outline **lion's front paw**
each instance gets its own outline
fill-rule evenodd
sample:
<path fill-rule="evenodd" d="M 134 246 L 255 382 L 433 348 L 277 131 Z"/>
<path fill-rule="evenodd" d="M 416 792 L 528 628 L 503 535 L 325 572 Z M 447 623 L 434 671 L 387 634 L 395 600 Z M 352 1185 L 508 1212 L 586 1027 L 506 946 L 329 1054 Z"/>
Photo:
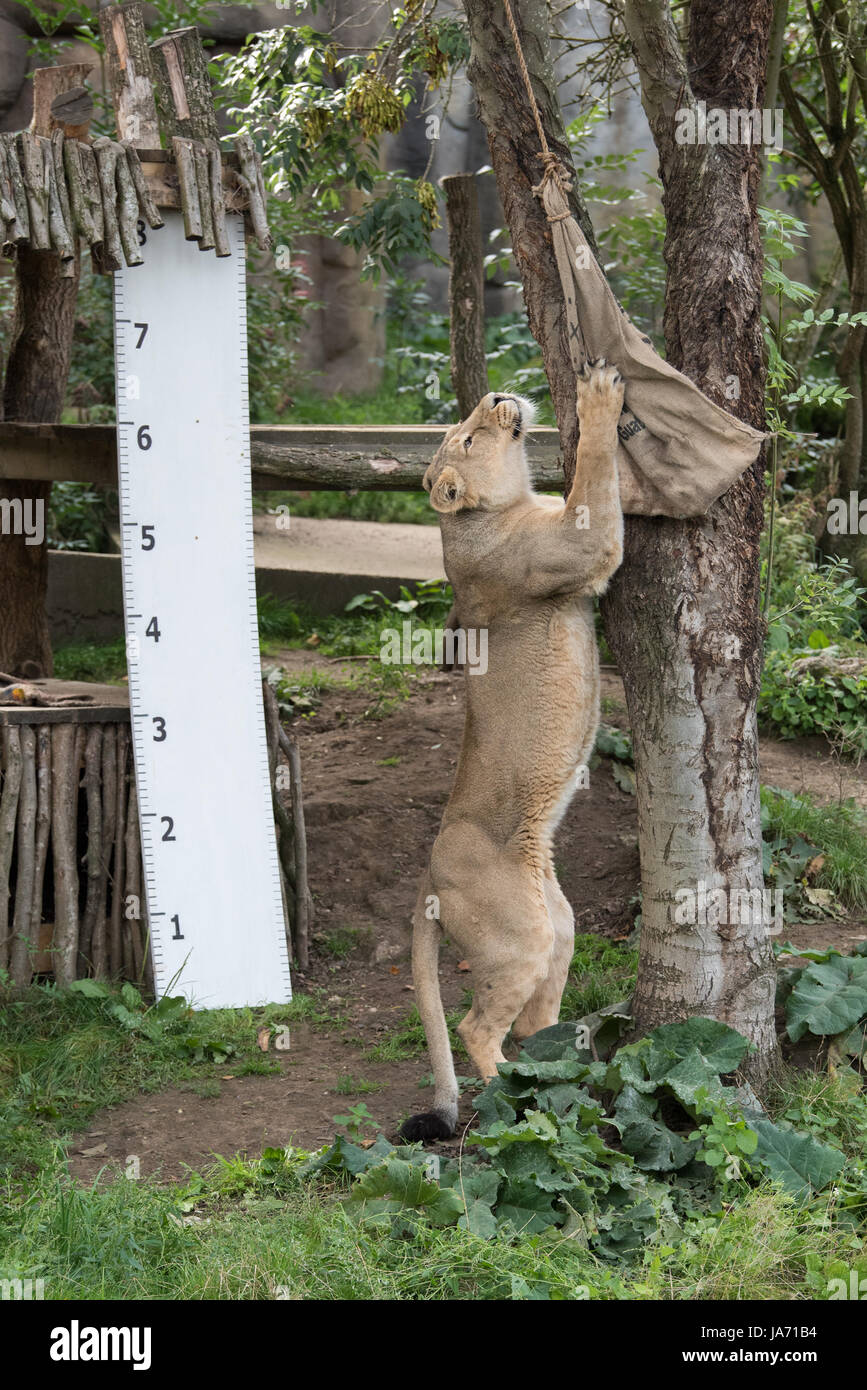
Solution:
<path fill-rule="evenodd" d="M 616 425 L 622 410 L 624 391 L 624 380 L 616 367 L 607 365 L 603 357 L 593 362 L 588 362 L 578 377 L 577 388 L 577 404 L 579 423 L 582 433 L 597 427 L 604 428 L 609 425 Z"/>

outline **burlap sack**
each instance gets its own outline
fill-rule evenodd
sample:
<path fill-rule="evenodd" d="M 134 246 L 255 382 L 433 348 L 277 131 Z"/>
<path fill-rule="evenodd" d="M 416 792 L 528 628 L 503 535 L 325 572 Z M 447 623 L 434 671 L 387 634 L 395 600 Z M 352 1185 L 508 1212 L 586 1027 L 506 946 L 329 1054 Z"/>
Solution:
<path fill-rule="evenodd" d="M 619 428 L 618 464 L 622 507 L 625 513 L 679 517 L 701 515 L 756 458 L 765 436 L 709 400 L 692 381 L 663 360 L 621 309 L 570 210 L 560 176 L 551 168 L 534 192 L 540 197 L 552 228 L 553 243 L 565 298 L 571 357 L 577 373 L 587 360 L 602 357 L 619 368 L 625 379 L 625 402 Z"/>

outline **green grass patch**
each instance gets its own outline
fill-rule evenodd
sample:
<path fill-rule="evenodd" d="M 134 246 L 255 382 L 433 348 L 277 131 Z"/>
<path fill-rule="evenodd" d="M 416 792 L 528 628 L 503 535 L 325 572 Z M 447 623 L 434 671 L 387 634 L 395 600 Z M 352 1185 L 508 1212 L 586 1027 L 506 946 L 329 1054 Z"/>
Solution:
<path fill-rule="evenodd" d="M 101 643 L 74 643 L 62 645 L 54 651 L 54 674 L 57 679 L 88 681 L 103 683 L 122 683 L 127 672 L 125 639 L 120 637 L 109 642 Z"/>
<path fill-rule="evenodd" d="M 811 843 L 825 859 L 814 878 L 817 885 L 830 888 L 841 903 L 853 910 L 867 909 L 867 814 L 851 800 L 821 806 L 805 793 L 799 795 L 769 787 L 762 787 L 761 792 L 763 831 L 766 839 L 773 835 L 784 841 L 800 836 Z"/>
<path fill-rule="evenodd" d="M 625 999 L 633 992 L 639 953 L 622 943 L 617 943 L 590 933 L 576 935 L 573 957 L 561 1008 L 561 1017 L 565 1019 L 577 1019 Z"/>
<path fill-rule="evenodd" d="M 351 1096 L 377 1093 L 385 1089 L 385 1083 L 373 1082 L 347 1074 L 340 1077 L 334 1089 L 334 1094 Z"/>

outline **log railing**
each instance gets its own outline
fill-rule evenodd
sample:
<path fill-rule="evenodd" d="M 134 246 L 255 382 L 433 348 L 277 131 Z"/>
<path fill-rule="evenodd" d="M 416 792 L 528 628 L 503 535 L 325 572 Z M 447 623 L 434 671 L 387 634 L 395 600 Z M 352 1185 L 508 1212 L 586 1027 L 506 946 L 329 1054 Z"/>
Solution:
<path fill-rule="evenodd" d="M 254 490 L 354 490 L 393 491 L 421 489 L 424 472 L 442 441 L 445 425 L 389 426 L 254 425 L 251 430 L 252 478 Z M 0 423 L 0 477 L 38 481 L 76 481 L 113 486 L 117 484 L 116 434 L 114 425 L 79 425 Z M 557 430 L 547 427 L 535 429 L 530 436 L 528 453 L 534 486 L 540 490 L 562 491 L 563 475 Z"/>

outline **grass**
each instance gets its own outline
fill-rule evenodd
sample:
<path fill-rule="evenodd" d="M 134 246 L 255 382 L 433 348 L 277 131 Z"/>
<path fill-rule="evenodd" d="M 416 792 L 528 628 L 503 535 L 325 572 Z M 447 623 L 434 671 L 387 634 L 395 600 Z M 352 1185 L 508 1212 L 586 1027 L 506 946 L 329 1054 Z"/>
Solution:
<path fill-rule="evenodd" d="M 338 927 L 316 938 L 316 943 L 319 950 L 334 958 L 343 959 L 349 956 L 357 947 L 360 933 L 358 928 L 346 927 Z"/>
<path fill-rule="evenodd" d="M 638 952 L 626 946 L 592 934 L 577 934 L 575 940 L 575 948 L 561 1008 L 561 1017 L 571 1021 L 628 998 L 634 988 L 638 957 Z"/>
<path fill-rule="evenodd" d="M 333 1089 L 334 1094 L 351 1096 L 377 1093 L 385 1088 L 385 1083 L 381 1083 L 368 1081 L 363 1078 L 356 1078 L 348 1074 L 340 1077 L 336 1085 Z"/>
<path fill-rule="evenodd" d="M 563 1230 L 483 1240 L 459 1228 L 437 1229 L 421 1221 L 410 1233 L 352 1219 L 342 1204 L 343 1181 L 301 1174 L 302 1151 L 267 1150 L 254 1161 L 229 1154 L 178 1184 L 126 1179 L 76 1186 L 64 1169 L 69 1131 L 84 1124 L 95 1108 L 174 1083 L 212 1095 L 219 1076 L 255 1057 L 257 1024 L 302 1020 L 333 1027 L 320 995 L 299 995 L 289 1007 L 182 1015 L 149 1038 L 141 1027 L 154 1014 L 118 992 L 99 999 L 45 985 L 22 992 L 0 991 L 0 1144 L 0 1278 L 43 1278 L 47 1299 L 119 1299 L 524 1300 L 530 1298 L 628 1300 L 810 1299 L 827 1290 L 828 1271 L 857 1261 L 860 1244 L 853 1228 L 836 1221 L 834 1192 L 802 1208 L 766 1185 L 743 1191 L 718 1214 L 699 1214 L 673 1235 L 661 1210 L 660 1231 L 632 1266 L 601 1262 Z M 841 1148 L 855 1165 L 867 1139 L 867 1099 L 842 1072 L 835 1076 L 785 1074 L 771 1099 L 775 1113 Z M 627 992 L 635 954 L 618 944 L 581 936 L 576 944 L 572 983 L 574 1006 L 595 1007 Z M 384 1055 L 415 1056 L 425 1045 L 415 1010 L 380 1046 Z M 231 1062 L 194 1062 L 181 1044 L 192 1029 L 218 1047 L 236 1046 Z M 375 1094 L 380 1083 L 345 1075 L 335 1085 L 336 1096 Z M 135 1028 L 117 1014 L 121 1005 L 134 1015 Z"/>
<path fill-rule="evenodd" d="M 850 800 L 822 806 L 806 793 L 798 795 L 764 786 L 761 791 L 761 801 L 767 826 L 764 832 L 778 835 L 783 840 L 799 836 L 815 845 L 825 859 L 816 877 L 817 885 L 831 889 L 839 900 L 853 911 L 867 909 L 867 814 Z"/>
<path fill-rule="evenodd" d="M 57 679 L 89 681 L 104 683 L 121 683 L 127 673 L 125 639 L 120 637 L 109 642 L 101 643 L 71 643 L 58 647 L 54 654 L 54 674 Z"/>

